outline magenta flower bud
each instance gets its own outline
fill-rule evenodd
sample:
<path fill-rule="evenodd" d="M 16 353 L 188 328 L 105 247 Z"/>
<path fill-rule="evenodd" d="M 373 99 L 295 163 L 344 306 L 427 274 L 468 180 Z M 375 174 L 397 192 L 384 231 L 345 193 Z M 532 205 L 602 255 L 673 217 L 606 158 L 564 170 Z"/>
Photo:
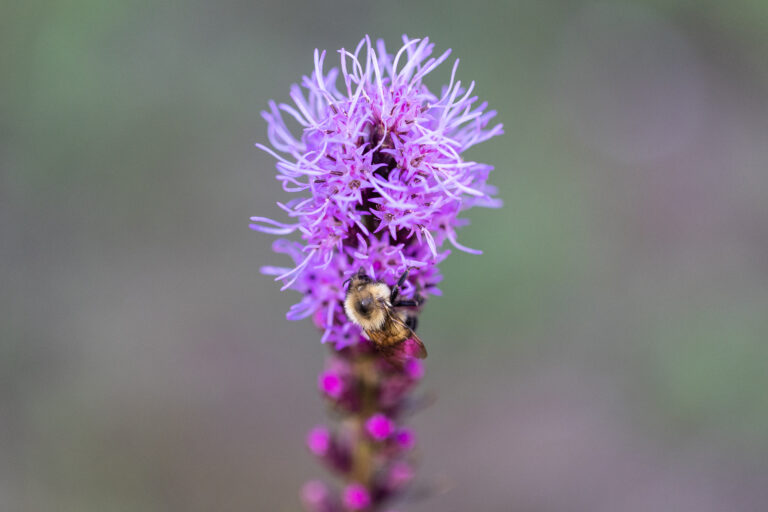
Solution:
<path fill-rule="evenodd" d="M 334 399 L 339 399 L 344 391 L 344 383 L 340 375 L 332 371 L 328 371 L 321 374 L 318 379 L 318 386 L 323 393 Z"/>
<path fill-rule="evenodd" d="M 350 440 L 341 435 L 335 435 L 324 426 L 317 426 L 310 431 L 307 435 L 306 440 L 307 445 L 311 453 L 318 457 L 326 466 L 338 473 L 344 475 L 349 471 L 351 460 L 351 447 Z"/>
<path fill-rule="evenodd" d="M 308 433 L 306 441 L 308 447 L 313 454 L 319 457 L 325 456 L 329 451 L 331 444 L 331 434 L 329 430 L 323 426 L 319 426 L 314 428 Z"/>
<path fill-rule="evenodd" d="M 307 511 L 311 512 L 340 512 L 340 507 L 336 499 L 332 494 L 329 488 L 321 481 L 313 480 L 308 482 L 302 487 L 301 494 L 301 501 Z"/>
<path fill-rule="evenodd" d="M 394 439 L 398 447 L 403 450 L 411 450 L 415 445 L 415 435 L 410 429 L 402 428 L 397 431 L 394 436 Z"/>
<path fill-rule="evenodd" d="M 369 418 L 366 422 L 366 430 L 373 439 L 380 441 L 384 440 L 390 436 L 394 428 L 393 422 L 383 414 L 377 413 Z"/>
<path fill-rule="evenodd" d="M 363 510 L 369 507 L 371 503 L 371 497 L 366 487 L 359 483 L 355 483 L 346 487 L 344 490 L 342 499 L 345 507 L 352 511 L 358 511 Z"/>
<path fill-rule="evenodd" d="M 393 464 L 388 473 L 387 482 L 389 488 L 393 490 L 400 489 L 412 480 L 414 476 L 414 471 L 408 463 L 400 461 Z"/>

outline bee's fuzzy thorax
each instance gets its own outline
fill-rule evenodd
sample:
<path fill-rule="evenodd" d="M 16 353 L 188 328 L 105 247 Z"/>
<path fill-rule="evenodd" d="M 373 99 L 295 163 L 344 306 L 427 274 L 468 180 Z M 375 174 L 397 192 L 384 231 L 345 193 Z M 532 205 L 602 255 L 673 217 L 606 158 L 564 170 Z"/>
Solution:
<path fill-rule="evenodd" d="M 373 296 L 377 299 L 387 301 L 389 300 L 390 292 L 391 292 L 390 288 L 385 284 L 380 282 L 376 282 L 371 287 L 371 292 Z"/>

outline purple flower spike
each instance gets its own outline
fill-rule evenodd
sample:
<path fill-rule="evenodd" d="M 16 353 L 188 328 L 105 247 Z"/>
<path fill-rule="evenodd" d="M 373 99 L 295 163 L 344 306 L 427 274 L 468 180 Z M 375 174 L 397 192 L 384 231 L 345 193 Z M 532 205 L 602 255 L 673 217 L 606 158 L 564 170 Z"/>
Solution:
<path fill-rule="evenodd" d="M 348 510 L 355 511 L 363 510 L 369 507 L 371 503 L 371 498 L 366 487 L 358 483 L 354 483 L 346 487 L 343 494 L 343 501 L 344 505 Z"/>
<path fill-rule="evenodd" d="M 473 94 L 475 83 L 463 84 L 458 78 L 458 59 L 452 65 L 449 84 L 431 92 L 422 80 L 449 57 L 450 49 L 433 57 L 434 44 L 427 39 L 403 39 L 403 47 L 388 53 L 383 41 L 372 42 L 367 36 L 352 49 L 338 50 L 338 66 L 325 70 L 326 52 L 315 51 L 313 71 L 290 89 L 291 103 L 270 102 L 262 115 L 266 121 L 269 145 L 256 144 L 276 159 L 277 179 L 291 198 L 277 202 L 282 218 L 251 217 L 251 230 L 292 238 L 274 240 L 273 251 L 287 256 L 288 264 L 261 267 L 261 271 L 302 295 L 285 316 L 290 320 L 310 318 L 322 332 L 321 342 L 332 347 L 328 362 L 317 383 L 326 403 L 341 419 L 333 431 L 319 426 L 309 433 L 306 444 L 324 465 L 350 484 L 339 495 L 318 481 L 309 482 L 302 491 L 302 503 L 311 512 L 380 510 L 414 478 L 412 455 L 415 441 L 411 431 L 400 427 L 404 413 L 414 406 L 408 395 L 424 376 L 423 348 L 415 333 L 419 313 L 431 296 L 440 295 L 438 265 L 454 248 L 474 255 L 481 252 L 460 244 L 457 230 L 469 222 L 458 216 L 471 207 L 499 207 L 494 187 L 486 182 L 493 167 L 465 158 L 464 151 L 503 132 L 501 125 L 490 123 L 496 114 Z M 343 305 L 349 278 L 361 271 L 391 289 L 398 282 L 397 300 L 383 305 L 411 331 L 401 326 L 396 340 L 381 350 L 346 315 Z"/>
<path fill-rule="evenodd" d="M 372 438 L 378 441 L 382 441 L 388 438 L 392 433 L 394 426 L 392 421 L 384 415 L 380 413 L 378 413 L 369 418 L 366 423 L 366 430 Z"/>

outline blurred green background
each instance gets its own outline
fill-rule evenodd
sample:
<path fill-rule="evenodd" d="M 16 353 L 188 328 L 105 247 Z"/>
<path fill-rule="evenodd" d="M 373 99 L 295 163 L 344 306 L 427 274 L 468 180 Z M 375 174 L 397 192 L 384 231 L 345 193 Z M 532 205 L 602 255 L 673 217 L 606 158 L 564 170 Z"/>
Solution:
<path fill-rule="evenodd" d="M 312 70 L 312 49 L 351 47 L 366 33 L 396 48 L 402 34 L 431 37 L 439 50 L 453 48 L 462 81 L 477 80 L 477 93 L 498 111 L 507 134 L 473 149 L 471 157 L 491 163 L 505 209 L 473 211 L 459 239 L 486 252 L 482 257 L 456 253 L 444 263 L 443 297 L 430 300 L 419 327 L 431 353 L 423 390 L 437 394 L 437 404 L 412 419 L 420 439 L 420 482 L 442 490 L 428 501 L 400 504 L 399 509 L 418 511 L 764 511 L 768 507 L 768 3 L 762 0 L 597 2 L 573 1 L 441 2 L 122 2 L 36 1 L 0 3 L 0 511 L 296 511 L 301 482 L 324 473 L 303 448 L 304 433 L 325 415 L 314 385 L 326 351 L 309 321 L 290 323 L 283 315 L 297 298 L 257 272 L 261 264 L 283 264 L 270 250 L 271 237 L 247 230 L 250 215 L 276 216 L 275 200 L 287 198 L 274 178 L 274 159 L 252 147 L 267 136 L 260 113 L 269 99 L 288 101 L 288 85 Z M 448 65 L 427 82 L 436 89 L 449 73 Z"/>

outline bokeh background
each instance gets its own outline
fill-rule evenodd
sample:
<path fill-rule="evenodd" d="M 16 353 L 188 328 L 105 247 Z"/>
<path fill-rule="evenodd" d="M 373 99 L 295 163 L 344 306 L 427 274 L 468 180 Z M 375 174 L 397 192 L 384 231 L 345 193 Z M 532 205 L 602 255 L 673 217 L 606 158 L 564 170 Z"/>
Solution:
<path fill-rule="evenodd" d="M 761 0 L 594 2 L 575 1 L 303 2 L 127 2 L 33 1 L 0 3 L 0 511 L 298 511 L 300 483 L 324 473 L 302 446 L 306 430 L 326 417 L 314 385 L 326 351 L 309 321 L 290 323 L 283 315 L 297 298 L 257 272 L 260 265 L 282 263 L 270 250 L 271 237 L 248 230 L 249 215 L 278 215 L 274 201 L 286 198 L 274 178 L 274 160 L 252 146 L 267 137 L 260 113 L 269 99 L 288 100 L 288 85 L 312 70 L 312 49 L 351 47 L 366 33 L 398 46 L 401 34 L 429 37 L 461 58 L 460 79 L 478 81 L 477 93 L 497 110 L 507 134 L 473 149 L 471 157 L 494 164 L 504 210 L 473 211 L 459 239 L 486 252 L 482 257 L 456 253 L 444 263 L 444 296 L 430 300 L 419 329 L 431 352 L 423 391 L 437 395 L 436 404 L 411 420 L 420 437 L 420 483 L 439 490 L 432 499 L 400 504 L 398 509 L 417 511 L 765 511 L 768 507 L 768 3 Z M 448 76 L 448 65 L 427 82 L 436 88 Z"/>

